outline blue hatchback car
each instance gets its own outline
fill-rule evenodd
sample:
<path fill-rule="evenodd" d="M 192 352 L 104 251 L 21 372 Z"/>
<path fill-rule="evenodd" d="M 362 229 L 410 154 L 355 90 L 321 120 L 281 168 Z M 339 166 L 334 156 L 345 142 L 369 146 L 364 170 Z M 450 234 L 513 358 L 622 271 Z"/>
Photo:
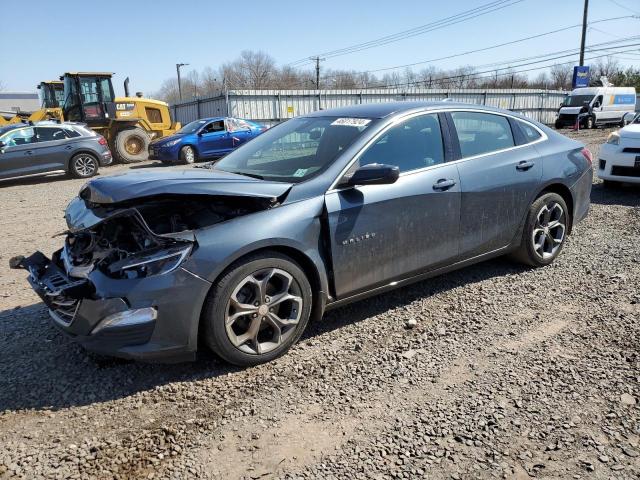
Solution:
<path fill-rule="evenodd" d="M 225 155 L 265 131 L 267 127 L 247 120 L 227 117 L 215 117 L 197 120 L 189 123 L 173 135 L 156 140 L 149 144 L 149 159 L 160 160 L 164 163 L 193 163 L 199 159 L 220 157 Z"/>

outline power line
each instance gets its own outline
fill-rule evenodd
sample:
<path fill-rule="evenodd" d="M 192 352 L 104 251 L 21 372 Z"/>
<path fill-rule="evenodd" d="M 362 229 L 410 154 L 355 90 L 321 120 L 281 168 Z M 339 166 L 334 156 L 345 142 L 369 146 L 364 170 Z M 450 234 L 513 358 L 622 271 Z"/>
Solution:
<path fill-rule="evenodd" d="M 330 58 L 368 49 L 384 45 L 427 33 L 436 30 L 488 14 L 519 3 L 525 0 L 497 0 L 480 6 L 436 21 L 407 30 L 366 42 L 314 55 Z M 300 64 L 308 64 L 308 57 L 285 64 L 288 66 L 303 66 Z"/>
<path fill-rule="evenodd" d="M 608 0 L 612 3 L 623 9 L 633 13 L 635 14 L 639 14 L 640 16 L 640 11 L 635 10 L 628 7 L 622 4 L 615 0 Z"/>
<path fill-rule="evenodd" d="M 475 53 L 486 51 L 505 46 L 511 45 L 557 33 L 581 26 L 583 24 L 579 23 L 573 25 L 550 31 L 490 46 L 450 55 L 412 63 L 363 71 L 341 73 L 329 75 L 326 75 L 321 79 L 326 80 L 333 79 L 347 76 L 369 74 L 398 69 L 412 67 L 417 65 L 455 58 Z M 528 60 L 545 57 L 562 53 L 573 52 L 575 53 L 576 49 L 571 49 L 525 58 L 516 59 L 505 62 L 500 62 L 492 65 L 498 65 Z M 589 25 L 631 18 L 639 18 L 633 15 L 627 15 L 625 16 L 614 17 L 591 21 Z M 588 46 L 587 48 L 591 48 L 619 42 L 620 41 L 611 41 Z M 629 41 L 631 38 L 626 38 L 621 41 Z M 294 86 L 303 85 L 301 83 Z"/>
<path fill-rule="evenodd" d="M 509 75 L 514 75 L 531 71 L 537 71 L 559 65 L 573 64 L 573 60 L 565 62 L 555 62 L 552 64 L 521 70 L 512 70 L 513 66 L 459 75 L 437 78 L 436 81 L 440 82 L 448 80 L 464 78 L 464 77 L 475 78 L 481 75 L 489 74 L 491 75 L 479 78 L 488 78 Z M 566 57 L 575 55 L 575 51 L 574 53 L 522 64 L 514 67 L 516 68 L 551 61 Z M 616 47 L 588 50 L 591 52 L 606 51 L 610 51 L 615 48 L 639 47 L 640 43 L 624 45 Z M 407 86 L 421 84 L 425 84 L 423 79 L 418 81 L 406 82 L 397 84 L 396 86 Z M 638 48 L 634 48 L 624 51 L 617 51 L 614 53 L 621 54 L 638 51 Z M 591 60 L 612 55 L 610 52 L 602 55 L 590 57 L 586 60 Z M 380 85 L 379 86 L 363 87 L 363 89 L 382 88 L 386 88 Z M 499 70 L 509 70 L 502 73 L 498 73 Z"/>

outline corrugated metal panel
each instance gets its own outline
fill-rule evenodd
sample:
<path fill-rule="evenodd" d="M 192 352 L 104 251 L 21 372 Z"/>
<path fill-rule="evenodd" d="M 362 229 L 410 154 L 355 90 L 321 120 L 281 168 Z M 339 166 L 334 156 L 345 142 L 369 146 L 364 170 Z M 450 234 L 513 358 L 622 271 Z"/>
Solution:
<path fill-rule="evenodd" d="M 228 115 L 258 121 L 268 125 L 273 125 L 283 120 L 322 109 L 328 109 L 362 103 L 375 103 L 395 101 L 439 101 L 447 99 L 460 102 L 493 106 L 518 112 L 544 123 L 553 123 L 557 109 L 568 92 L 530 89 L 415 89 L 323 90 L 230 90 L 227 96 L 196 100 L 172 106 L 175 118 L 184 124 L 199 118 L 222 115 Z"/>

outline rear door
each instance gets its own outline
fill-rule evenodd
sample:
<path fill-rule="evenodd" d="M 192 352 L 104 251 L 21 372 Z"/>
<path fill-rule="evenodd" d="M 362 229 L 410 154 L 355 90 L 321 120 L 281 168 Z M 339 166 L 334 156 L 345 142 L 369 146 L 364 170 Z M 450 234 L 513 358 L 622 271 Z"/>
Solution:
<path fill-rule="evenodd" d="M 36 154 L 37 160 L 44 170 L 55 170 L 66 169 L 67 163 L 73 153 L 74 145 L 74 140 L 69 139 L 64 129 L 60 127 L 52 126 L 40 126 L 35 128 L 38 140 L 38 146 Z"/>
<path fill-rule="evenodd" d="M 37 158 L 37 139 L 34 127 L 25 127 L 12 130 L 4 134 L 0 139 L 5 145 L 0 151 L 0 178 L 7 178 L 40 173 L 45 171 Z"/>
<path fill-rule="evenodd" d="M 538 186 L 542 175 L 542 164 L 532 143 L 542 138 L 541 133 L 529 123 L 532 139 L 527 140 L 522 130 L 506 116 L 494 113 L 466 111 L 456 111 L 448 114 L 453 129 L 452 137 L 456 141 L 460 160 L 456 162 L 459 169 L 461 193 L 460 234 L 460 254 L 464 259 L 502 248 L 511 243 L 528 208 L 531 197 Z"/>
<path fill-rule="evenodd" d="M 231 119 L 227 119 L 227 127 L 231 136 L 232 144 L 232 148 L 236 148 L 242 144 L 250 140 L 253 136 L 250 125 L 244 121 L 239 119 L 229 118 Z"/>
<path fill-rule="evenodd" d="M 326 204 L 330 233 L 333 272 L 337 298 L 342 298 L 413 275 L 451 261 L 458 255 L 458 223 L 460 211 L 460 193 L 459 180 L 456 166 L 445 162 L 445 152 L 438 114 L 428 114 L 407 119 L 383 132 L 358 158 L 347 175 L 360 166 L 372 163 L 384 163 L 398 166 L 402 174 L 395 184 L 340 188 L 326 193 Z"/>
<path fill-rule="evenodd" d="M 231 150 L 231 145 L 232 141 L 229 133 L 226 128 L 224 120 L 216 120 L 210 122 L 200 131 L 198 148 L 200 155 L 207 157 L 219 155 L 227 152 Z"/>

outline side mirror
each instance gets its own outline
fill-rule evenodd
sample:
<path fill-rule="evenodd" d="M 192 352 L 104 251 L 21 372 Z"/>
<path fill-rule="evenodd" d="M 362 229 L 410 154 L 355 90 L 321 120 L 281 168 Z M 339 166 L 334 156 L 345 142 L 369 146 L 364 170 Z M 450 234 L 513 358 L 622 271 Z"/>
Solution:
<path fill-rule="evenodd" d="M 396 166 L 375 163 L 362 166 L 355 171 L 351 177 L 347 179 L 346 184 L 351 186 L 362 185 L 392 184 L 396 182 L 399 177 L 399 168 Z"/>
<path fill-rule="evenodd" d="M 632 112 L 627 112 L 623 117 L 623 121 L 624 125 L 628 125 L 628 124 L 632 123 L 636 115 L 636 114 Z"/>

